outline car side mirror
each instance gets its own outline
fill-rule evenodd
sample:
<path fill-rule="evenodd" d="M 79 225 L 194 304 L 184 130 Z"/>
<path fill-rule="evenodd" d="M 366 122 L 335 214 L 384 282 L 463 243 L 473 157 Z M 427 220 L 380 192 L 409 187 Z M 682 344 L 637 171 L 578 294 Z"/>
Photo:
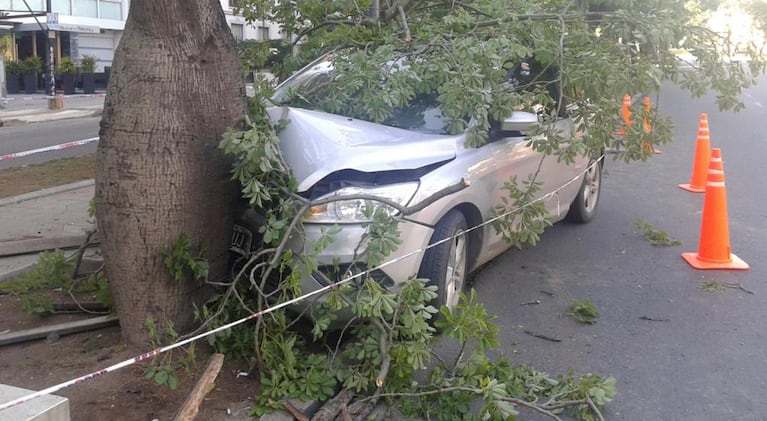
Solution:
<path fill-rule="evenodd" d="M 539 126 L 539 120 L 537 115 L 535 114 L 523 111 L 514 111 L 512 115 L 501 122 L 501 131 L 505 133 L 514 132 L 522 133 L 524 135 L 532 131 Z"/>

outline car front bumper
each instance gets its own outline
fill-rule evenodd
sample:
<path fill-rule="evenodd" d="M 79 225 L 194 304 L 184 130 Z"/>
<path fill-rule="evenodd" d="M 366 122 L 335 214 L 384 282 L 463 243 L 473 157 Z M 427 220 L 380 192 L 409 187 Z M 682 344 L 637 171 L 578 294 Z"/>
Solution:
<path fill-rule="evenodd" d="M 320 252 L 317 258 L 318 270 L 308 274 L 304 268 L 294 268 L 294 270 L 302 270 L 301 283 L 303 293 L 310 292 L 337 282 L 354 282 L 355 280 L 347 281 L 349 277 L 366 269 L 371 271 L 370 276 L 383 286 L 396 290 L 399 284 L 417 275 L 424 253 L 423 249 L 428 245 L 433 232 L 433 228 L 403 219 L 398 226 L 399 237 L 401 242 L 398 248 L 384 259 L 383 263 L 376 268 L 367 268 L 364 264 L 364 256 L 359 256 L 367 250 L 360 243 L 366 228 L 360 224 L 344 224 L 332 242 Z M 321 239 L 323 231 L 329 229 L 333 225 L 305 223 L 303 238 L 295 237 L 288 246 L 294 251 L 311 250 L 314 244 Z M 345 270 L 351 263 L 357 263 L 355 271 Z M 329 275 L 332 268 L 342 268 L 337 274 Z M 361 281 L 365 276 L 360 276 L 356 279 Z"/>
<path fill-rule="evenodd" d="M 298 258 L 294 258 L 294 263 L 290 271 L 297 272 L 302 294 L 310 293 L 339 282 L 360 282 L 367 276 L 359 276 L 349 280 L 351 276 L 369 270 L 369 276 L 385 287 L 396 291 L 401 283 L 417 275 L 424 255 L 424 249 L 428 244 L 433 233 L 433 227 L 402 219 L 397 226 L 401 243 L 397 249 L 384 259 L 383 263 L 376 268 L 367 268 L 363 254 L 367 249 L 359 244 L 367 228 L 362 224 L 328 224 L 304 223 L 302 232 L 294 232 L 286 246 L 297 256 L 311 255 L 317 242 L 323 240 L 324 232 L 336 226 L 341 228 L 333 240 L 317 254 L 317 270 L 309 270 L 307 265 Z M 251 246 L 251 239 L 258 235 L 247 230 L 247 228 L 237 225 L 233 239 L 232 250 L 240 253 L 244 247 L 257 252 L 258 244 Z M 303 312 L 328 292 L 324 292 L 300 301 L 290 306 L 294 311 Z M 278 287 L 279 280 L 275 278 L 267 288 L 266 293 Z"/>

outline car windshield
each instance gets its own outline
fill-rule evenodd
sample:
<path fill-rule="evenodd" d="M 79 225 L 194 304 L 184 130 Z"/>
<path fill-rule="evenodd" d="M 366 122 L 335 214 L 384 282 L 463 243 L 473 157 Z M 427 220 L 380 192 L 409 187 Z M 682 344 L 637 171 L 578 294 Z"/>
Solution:
<path fill-rule="evenodd" d="M 308 109 L 323 111 L 319 103 L 308 98 L 324 98 L 330 83 L 335 75 L 333 63 L 333 56 L 329 55 L 296 73 L 277 88 L 271 99 L 277 105 L 293 106 Z M 437 93 L 415 95 L 406 105 L 392 108 L 392 115 L 380 123 L 393 127 L 429 134 L 448 134 L 446 120 L 439 107 Z"/>

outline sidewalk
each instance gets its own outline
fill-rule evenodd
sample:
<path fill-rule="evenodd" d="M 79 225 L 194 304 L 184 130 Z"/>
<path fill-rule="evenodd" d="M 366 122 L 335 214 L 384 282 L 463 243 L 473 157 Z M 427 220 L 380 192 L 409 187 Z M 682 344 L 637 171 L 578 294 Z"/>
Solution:
<path fill-rule="evenodd" d="M 0 282 L 15 276 L 36 262 L 38 257 L 38 253 L 16 254 L 16 251 L 38 246 L 42 247 L 59 244 L 80 244 L 84 242 L 87 231 L 95 228 L 88 214 L 89 201 L 93 198 L 95 189 L 93 179 L 48 189 L 8 198 L 0 199 L 0 269 Z"/>
<path fill-rule="evenodd" d="M 64 108 L 57 110 L 48 109 L 48 98 L 45 94 L 17 95 L 10 95 L 2 100 L 4 106 L 0 110 L 0 126 L 7 126 L 65 119 L 97 116 L 101 115 L 104 103 L 104 93 L 95 94 L 79 94 L 63 96 Z"/>

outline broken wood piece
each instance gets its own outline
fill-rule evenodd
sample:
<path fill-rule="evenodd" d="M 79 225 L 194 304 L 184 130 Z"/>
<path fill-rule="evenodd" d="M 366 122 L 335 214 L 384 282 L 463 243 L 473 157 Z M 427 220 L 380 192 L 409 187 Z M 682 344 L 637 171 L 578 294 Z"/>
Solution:
<path fill-rule="evenodd" d="M 552 337 L 545 335 L 533 332 L 528 330 L 524 330 L 524 334 L 525 333 L 531 336 L 549 341 L 554 342 L 562 342 L 562 340 L 558 338 Z"/>
<path fill-rule="evenodd" d="M 223 364 L 224 358 L 223 354 L 217 353 L 212 355 L 206 368 L 202 375 L 177 414 L 173 419 L 176 421 L 193 421 L 198 413 L 200 405 L 205 397 L 212 389 Z"/>
<path fill-rule="evenodd" d="M 339 393 L 324 404 L 314 415 L 311 419 L 311 421 L 332 421 L 340 412 L 342 407 L 347 405 L 353 397 L 353 390 L 344 387 Z"/>
<path fill-rule="evenodd" d="M 341 408 L 341 412 L 337 418 L 341 421 L 353 421 L 352 417 L 349 411 L 349 408 L 345 405 Z"/>
<path fill-rule="evenodd" d="M 69 302 L 63 303 L 53 303 L 52 308 L 53 312 L 82 312 L 86 311 L 107 313 L 109 311 L 109 307 L 102 303 L 98 302 L 83 302 L 79 303 Z"/>
<path fill-rule="evenodd" d="M 285 410 L 293 416 L 296 420 L 301 421 L 308 421 L 311 419 L 297 408 L 289 401 L 285 401 L 284 404 Z"/>
<path fill-rule="evenodd" d="M 366 420 L 373 411 L 378 401 L 378 395 L 375 395 L 372 399 L 357 401 L 348 406 L 348 411 L 350 415 L 354 421 L 362 421 Z"/>
<path fill-rule="evenodd" d="M 755 294 L 755 292 L 748 289 L 744 287 L 741 283 L 735 282 L 725 282 L 724 285 L 726 287 L 740 289 L 745 292 L 751 294 Z"/>
<path fill-rule="evenodd" d="M 71 322 L 22 330 L 5 334 L 0 334 L 0 346 L 9 345 L 11 344 L 45 338 L 52 334 L 59 336 L 63 336 L 76 333 L 104 328 L 118 324 L 119 320 L 117 316 L 110 315 L 97 317 Z"/>
<path fill-rule="evenodd" d="M 541 301 L 539 300 L 533 300 L 535 301 L 526 302 L 521 304 L 521 306 L 532 305 L 536 305 L 541 303 Z"/>
<path fill-rule="evenodd" d="M 667 318 L 656 318 L 644 315 L 639 317 L 641 318 L 639 319 L 643 320 L 657 322 L 668 322 L 671 320 Z"/>

